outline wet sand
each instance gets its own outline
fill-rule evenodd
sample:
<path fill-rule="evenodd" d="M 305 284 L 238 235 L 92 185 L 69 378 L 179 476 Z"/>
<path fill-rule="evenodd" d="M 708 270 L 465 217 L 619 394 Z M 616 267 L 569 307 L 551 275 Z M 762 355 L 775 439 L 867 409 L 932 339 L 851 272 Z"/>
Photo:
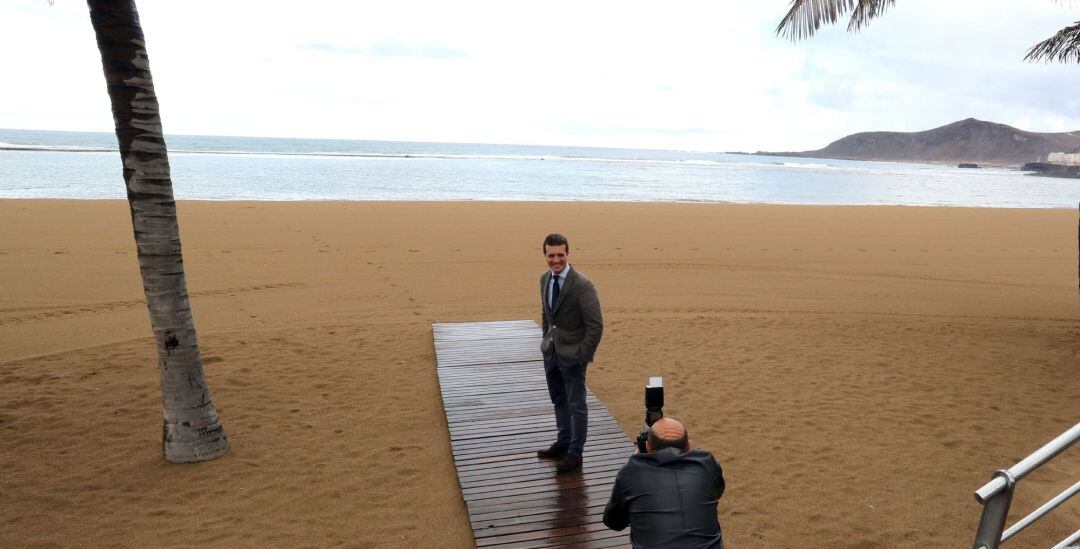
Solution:
<path fill-rule="evenodd" d="M 537 278 L 545 266 L 538 246 L 546 232 L 563 231 L 571 240 L 571 261 L 599 287 L 607 330 L 587 382 L 631 435 L 641 427 L 642 387 L 649 376 L 664 375 L 669 415 L 687 423 L 693 444 L 716 453 L 730 485 L 720 504 L 720 518 L 730 547 L 968 547 L 981 511 L 972 494 L 996 469 L 1007 467 L 1080 420 L 1080 341 L 1076 212 L 1067 210 L 590 203 L 303 203 L 181 202 L 180 217 L 189 289 L 209 384 L 233 448 L 223 459 L 196 465 L 173 466 L 161 459 L 158 373 L 125 201 L 0 201 L 0 546 L 468 547 L 473 541 L 456 480 L 440 401 L 430 323 L 538 318 Z M 1080 447 L 1019 484 L 1013 521 L 1080 478 Z M 1080 525 L 1080 501 L 1072 501 L 1016 540 L 1017 546 L 1051 546 Z"/>

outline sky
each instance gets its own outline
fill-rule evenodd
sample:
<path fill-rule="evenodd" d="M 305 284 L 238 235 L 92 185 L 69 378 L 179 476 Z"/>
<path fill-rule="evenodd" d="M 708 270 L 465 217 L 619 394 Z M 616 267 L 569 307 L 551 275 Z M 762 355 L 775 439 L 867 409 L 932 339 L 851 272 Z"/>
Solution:
<path fill-rule="evenodd" d="M 453 1 L 137 0 L 166 134 L 215 135 L 592 146 L 711 151 L 791 151 L 815 149 L 858 131 L 921 131 L 971 117 L 1040 132 L 1080 131 L 1080 66 L 1023 62 L 1026 49 L 1080 18 L 1080 2 L 1041 0 L 903 0 L 856 35 L 839 23 L 797 43 L 774 34 L 789 5 L 788 0 L 686 0 L 667 2 L 627 0 Z M 4 0 L 0 5 L 0 128 L 99 131 L 113 130 L 100 59 L 84 0 Z"/>

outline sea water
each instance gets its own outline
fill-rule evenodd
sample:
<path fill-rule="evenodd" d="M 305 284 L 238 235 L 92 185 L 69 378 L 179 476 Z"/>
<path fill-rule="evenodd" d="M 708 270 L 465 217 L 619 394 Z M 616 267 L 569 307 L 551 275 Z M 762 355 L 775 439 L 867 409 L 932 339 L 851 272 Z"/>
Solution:
<path fill-rule="evenodd" d="M 1049 208 L 1074 208 L 1080 201 L 1080 180 L 1033 177 L 1011 169 L 964 169 L 940 165 L 813 159 L 705 152 L 541 146 L 200 136 L 167 136 L 174 192 L 178 199 L 217 200 L 497 200 L 701 202 L 844 205 L 901 205 Z M 0 198 L 116 199 L 126 196 L 115 135 L 106 133 L 0 130 Z"/>

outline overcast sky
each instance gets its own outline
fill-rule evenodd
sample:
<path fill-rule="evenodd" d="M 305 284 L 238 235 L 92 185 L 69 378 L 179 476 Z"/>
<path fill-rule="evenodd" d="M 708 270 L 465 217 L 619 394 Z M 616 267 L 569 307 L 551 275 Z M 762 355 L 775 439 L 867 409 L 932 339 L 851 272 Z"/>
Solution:
<path fill-rule="evenodd" d="M 774 29 L 788 7 L 788 0 L 716 0 L 667 2 L 626 0 L 458 1 L 397 0 L 389 1 L 139 0 L 139 7 L 167 134 L 229 135 L 570 145 L 724 151 L 817 149 L 852 132 L 875 130 L 917 131 L 972 117 L 1044 132 L 1080 130 L 1080 65 L 1024 63 L 1026 49 L 1080 18 L 1080 4 L 1047 0 L 903 0 L 859 34 L 848 34 L 840 24 L 796 44 L 775 35 Z M 112 131 L 112 122 L 98 53 L 84 0 L 4 0 L 0 6 L 0 128 Z"/>

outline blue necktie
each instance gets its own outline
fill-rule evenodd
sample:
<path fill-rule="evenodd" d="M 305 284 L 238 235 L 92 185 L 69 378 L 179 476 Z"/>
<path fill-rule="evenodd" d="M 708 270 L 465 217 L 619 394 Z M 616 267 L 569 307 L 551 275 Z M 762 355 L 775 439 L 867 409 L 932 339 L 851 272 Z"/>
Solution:
<path fill-rule="evenodd" d="M 560 277 L 556 275 L 553 275 L 553 286 L 551 294 L 551 300 L 550 307 L 552 311 L 553 311 L 557 303 L 559 295 L 560 289 L 559 281 Z"/>

